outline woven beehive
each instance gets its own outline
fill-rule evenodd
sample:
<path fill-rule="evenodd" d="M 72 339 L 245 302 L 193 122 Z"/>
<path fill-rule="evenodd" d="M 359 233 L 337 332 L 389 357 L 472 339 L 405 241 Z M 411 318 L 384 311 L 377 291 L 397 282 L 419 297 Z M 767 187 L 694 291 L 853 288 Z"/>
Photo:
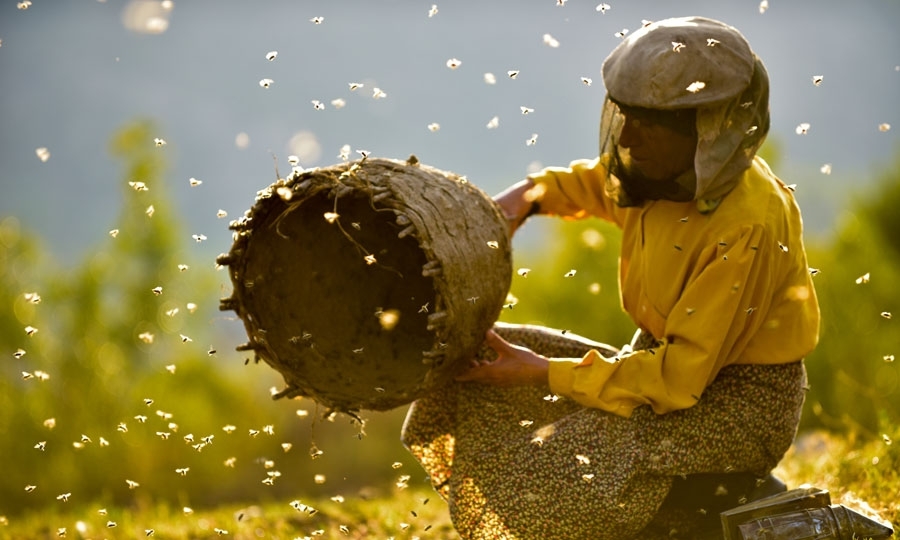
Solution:
<path fill-rule="evenodd" d="M 512 274 L 509 235 L 506 222 L 493 200 L 462 177 L 420 164 L 412 157 L 406 161 L 371 158 L 293 173 L 258 193 L 254 206 L 229 226 L 235 233 L 230 253 L 219 256 L 218 263 L 229 266 L 234 295 L 221 301 L 221 310 L 234 310 L 244 323 L 250 341 L 237 349 L 250 351 L 283 375 L 286 386 L 276 397 L 308 396 L 334 411 L 385 410 L 409 403 L 462 371 L 482 344 L 485 332 L 496 321 L 507 294 Z"/>

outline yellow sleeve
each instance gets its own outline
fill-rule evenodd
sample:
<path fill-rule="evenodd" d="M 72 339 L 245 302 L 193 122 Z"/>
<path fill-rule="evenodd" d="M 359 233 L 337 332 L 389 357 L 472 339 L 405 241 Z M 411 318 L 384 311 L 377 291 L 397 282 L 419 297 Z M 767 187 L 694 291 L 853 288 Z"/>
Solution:
<path fill-rule="evenodd" d="M 612 221 L 616 221 L 614 214 L 615 205 L 605 194 L 605 184 L 608 172 L 606 165 L 598 158 L 572 161 L 568 167 L 549 167 L 529 176 L 536 186 L 536 192 L 541 214 L 554 215 L 570 219 L 578 219 L 593 216 Z"/>
<path fill-rule="evenodd" d="M 550 363 L 549 380 L 552 392 L 570 397 L 582 405 L 601 409 L 626 417 L 639 405 L 649 405 L 659 414 L 690 407 L 696 403 L 704 390 L 727 361 L 735 358 L 759 329 L 763 313 L 768 312 L 772 297 L 773 258 L 778 255 L 777 242 L 769 240 L 761 226 L 753 226 L 740 233 L 735 239 L 705 248 L 698 262 L 698 268 L 666 319 L 662 344 L 657 348 L 638 351 L 618 359 L 603 358 L 597 351 L 591 351 L 580 359 L 555 359 Z M 659 269 L 657 279 L 664 279 L 665 269 Z"/>

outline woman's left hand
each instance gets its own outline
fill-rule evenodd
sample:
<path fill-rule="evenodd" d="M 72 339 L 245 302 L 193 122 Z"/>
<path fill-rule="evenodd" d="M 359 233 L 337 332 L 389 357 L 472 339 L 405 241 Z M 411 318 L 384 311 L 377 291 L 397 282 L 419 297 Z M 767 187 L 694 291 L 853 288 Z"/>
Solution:
<path fill-rule="evenodd" d="M 458 376 L 456 380 L 475 382 L 500 386 L 514 386 L 529 385 L 536 386 L 548 384 L 548 377 L 549 363 L 548 359 L 526 348 L 514 345 L 501 338 L 495 331 L 488 330 L 485 343 L 497 353 L 498 358 L 492 362 L 482 363 L 473 362 L 472 368 Z"/>

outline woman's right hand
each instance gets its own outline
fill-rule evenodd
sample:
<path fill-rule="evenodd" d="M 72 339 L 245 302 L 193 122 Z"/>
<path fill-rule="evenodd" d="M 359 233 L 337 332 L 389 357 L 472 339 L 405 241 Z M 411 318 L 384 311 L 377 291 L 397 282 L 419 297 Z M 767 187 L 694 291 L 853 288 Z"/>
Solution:
<path fill-rule="evenodd" d="M 538 203 L 535 196 L 536 186 L 530 179 L 525 179 L 509 187 L 494 197 L 494 201 L 498 204 L 509 225 L 511 237 L 528 217 L 538 212 Z"/>

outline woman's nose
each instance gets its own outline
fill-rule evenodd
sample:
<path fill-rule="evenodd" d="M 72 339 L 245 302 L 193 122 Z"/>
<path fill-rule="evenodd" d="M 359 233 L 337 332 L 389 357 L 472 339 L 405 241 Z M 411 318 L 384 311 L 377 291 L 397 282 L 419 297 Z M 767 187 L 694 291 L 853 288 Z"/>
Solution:
<path fill-rule="evenodd" d="M 619 145 L 626 148 L 631 148 L 640 144 L 640 121 L 626 116 L 623 126 L 620 133 L 619 141 Z"/>

